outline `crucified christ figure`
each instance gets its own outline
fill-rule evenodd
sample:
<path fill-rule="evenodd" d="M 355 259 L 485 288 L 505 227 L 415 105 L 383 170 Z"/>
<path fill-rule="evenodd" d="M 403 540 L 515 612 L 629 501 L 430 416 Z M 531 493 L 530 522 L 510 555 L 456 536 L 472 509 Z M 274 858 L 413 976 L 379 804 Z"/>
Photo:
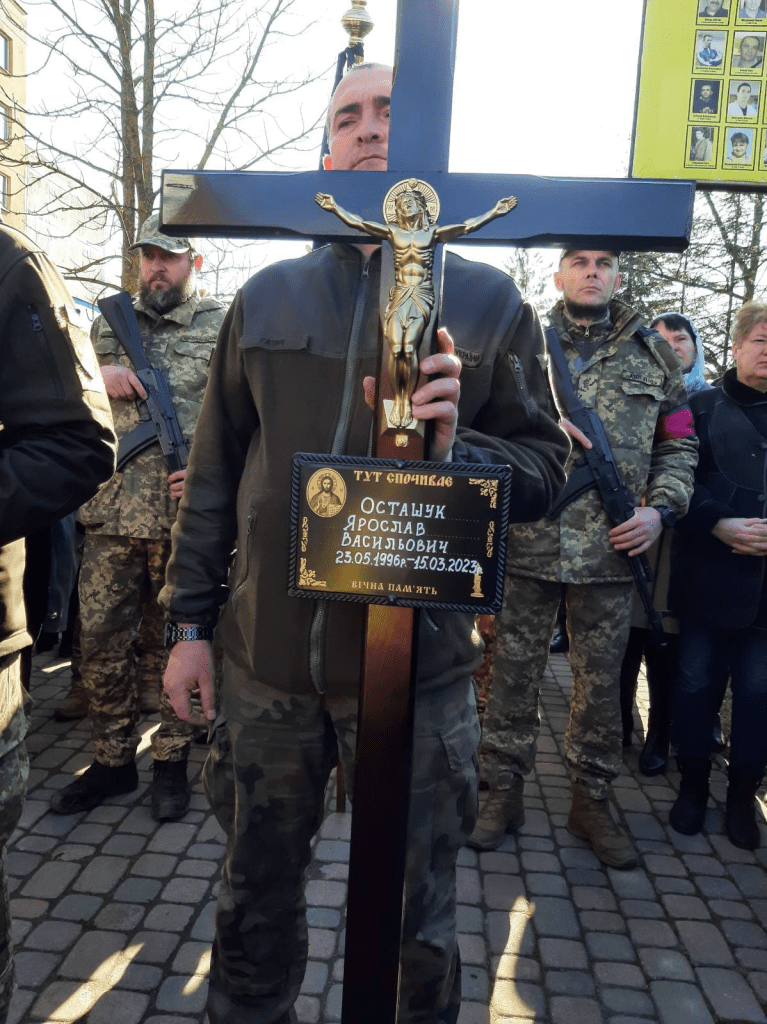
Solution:
<path fill-rule="evenodd" d="M 407 428 L 413 421 L 410 399 L 418 381 L 418 351 L 421 339 L 430 319 L 435 301 L 433 277 L 433 255 L 437 244 L 451 241 L 477 230 L 490 221 L 506 214 L 517 205 L 515 196 L 499 200 L 490 211 L 456 225 L 442 226 L 432 223 L 424 190 L 431 186 L 415 181 L 396 195 L 393 205 L 393 219 L 384 224 L 368 221 L 340 207 L 330 194 L 316 193 L 315 200 L 322 208 L 333 213 L 349 226 L 390 243 L 393 253 L 395 280 L 391 289 L 384 316 L 384 333 L 389 353 L 389 373 L 394 387 L 395 401 L 389 421 L 395 428 Z M 387 201 L 384 207 L 386 217 Z"/>

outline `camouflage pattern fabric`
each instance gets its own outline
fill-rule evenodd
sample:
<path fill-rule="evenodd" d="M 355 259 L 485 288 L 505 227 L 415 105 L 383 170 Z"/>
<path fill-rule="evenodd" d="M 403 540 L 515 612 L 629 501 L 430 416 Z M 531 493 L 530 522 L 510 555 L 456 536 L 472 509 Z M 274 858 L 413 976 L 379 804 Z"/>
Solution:
<path fill-rule="evenodd" d="M 89 700 L 89 716 L 92 722 L 96 760 L 113 767 L 129 763 L 134 759 L 138 738 L 135 727 L 140 718 L 138 674 L 155 679 L 160 687 L 167 657 L 162 640 L 162 614 L 155 600 L 164 582 L 165 567 L 170 553 L 170 540 L 158 541 L 106 536 L 87 531 L 79 584 L 81 631 L 81 675 Z M 152 752 L 154 760 L 183 760 L 187 755 L 193 728 L 176 717 L 164 693 L 161 703 L 161 725 L 152 738 Z"/>
<path fill-rule="evenodd" d="M 25 743 L 21 741 L 0 756 L 0 1024 L 5 1024 L 14 988 L 14 979 L 12 931 L 6 863 L 6 846 L 20 818 L 26 793 L 29 764 Z M 16 690 L 20 688 L 20 662 L 19 651 L 0 658 L 0 696 L 9 689 Z M 23 711 L 18 710 L 15 717 L 25 718 Z M 23 734 L 24 728 L 19 724 L 17 734 Z"/>
<path fill-rule="evenodd" d="M 27 730 L 27 719 L 23 709 L 31 702 L 28 692 L 22 684 L 22 673 L 20 667 L 18 673 L 14 667 L 14 660 L 21 652 L 15 651 L 8 654 L 0 655 L 0 757 L 17 746 L 25 737 Z"/>
<path fill-rule="evenodd" d="M 72 635 L 72 650 L 70 668 L 71 677 L 70 690 L 74 688 L 78 688 L 82 686 L 82 662 L 81 639 L 82 625 L 79 608 L 79 581 L 78 583 L 78 609 L 73 628 Z"/>
<path fill-rule="evenodd" d="M 571 338 L 578 337 L 577 326 L 564 317 L 561 302 L 551 312 L 551 322 L 557 329 L 571 373 L 574 390 L 584 404 L 598 413 L 606 430 L 621 477 L 637 506 L 643 496 L 647 505 L 668 505 L 680 516 L 686 512 L 692 492 L 694 470 L 697 463 L 697 439 L 693 436 L 671 436 L 675 422 L 685 422 L 690 412 L 681 367 L 667 343 L 657 333 L 642 339 L 636 332 L 642 321 L 624 304 L 615 300 L 609 304 L 613 325 L 608 325 L 605 339 L 584 362 Z M 632 580 L 627 559 L 613 549 L 608 539 L 610 525 L 594 487 L 565 508 L 557 520 L 545 518 L 537 522 L 510 525 L 508 567 L 516 575 L 578 583 Z M 576 442 L 565 469 L 568 475 L 579 457 L 580 446 Z"/>
<path fill-rule="evenodd" d="M 479 615 L 477 622 L 477 628 L 485 645 L 482 664 L 472 675 L 476 686 L 477 696 L 477 709 L 481 721 L 485 712 L 491 689 L 494 669 L 494 651 L 496 635 L 495 622 L 495 617 L 490 615 Z"/>
<path fill-rule="evenodd" d="M 633 584 L 609 583 L 596 585 L 566 584 L 565 595 L 570 643 L 569 660 L 573 678 L 569 719 L 564 739 L 567 766 L 572 777 L 586 782 L 594 799 L 607 797 L 610 782 L 619 774 L 622 759 L 619 671 L 629 632 Z M 548 660 L 548 648 L 562 592 L 560 583 L 507 575 L 503 609 L 498 617 L 493 686 L 484 720 L 480 756 L 483 773 L 492 787 L 508 783 L 511 773 L 526 775 L 533 769 L 539 726 L 538 702 L 540 682 Z"/>
<path fill-rule="evenodd" d="M 355 698 L 312 695 L 288 695 L 243 677 L 240 670 L 225 658 L 225 684 L 248 691 L 248 707 L 241 720 L 220 722 L 202 775 L 206 793 L 228 840 L 218 904 L 208 1007 L 211 1024 L 292 1024 L 297 1020 L 293 1007 L 304 976 L 308 946 L 304 885 L 311 840 L 322 820 L 326 782 L 338 755 L 352 796 L 357 707 Z M 418 694 L 416 702 L 414 770 L 407 863 L 399 1024 L 455 1024 L 460 1004 L 460 970 L 455 928 L 455 861 L 475 822 L 477 802 L 476 753 L 479 730 L 470 678 L 440 693 Z"/>
<path fill-rule="evenodd" d="M 188 441 L 192 440 L 200 411 L 211 358 L 225 311 L 217 300 L 195 294 L 190 299 L 161 316 L 144 306 L 137 297 L 133 299 L 148 361 L 166 375 L 180 425 Z M 80 510 L 79 518 L 89 529 L 103 534 L 158 539 L 166 538 L 176 518 L 177 502 L 170 497 L 167 481 L 168 472 L 159 445 L 155 445 L 134 458 L 103 487 L 94 498 Z M 93 323 L 92 338 L 100 365 L 120 365 L 131 367 L 130 361 L 105 321 L 100 317 Z M 117 438 L 122 437 L 138 424 L 146 403 L 140 401 L 110 400 Z"/>

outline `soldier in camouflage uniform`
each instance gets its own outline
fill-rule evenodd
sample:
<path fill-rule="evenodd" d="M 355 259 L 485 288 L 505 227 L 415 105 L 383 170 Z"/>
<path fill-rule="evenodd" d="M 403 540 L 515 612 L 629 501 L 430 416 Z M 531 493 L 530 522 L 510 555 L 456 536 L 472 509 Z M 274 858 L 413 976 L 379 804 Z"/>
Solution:
<path fill-rule="evenodd" d="M 170 534 L 187 470 L 169 472 L 157 441 L 133 457 L 80 513 L 86 536 L 79 586 L 81 623 L 82 683 L 88 695 L 96 758 L 84 774 L 55 795 L 50 806 L 59 813 L 72 813 L 95 806 L 108 794 L 131 792 L 139 783 L 134 759 L 138 741 L 136 726 L 140 716 L 137 659 L 142 658 L 142 672 L 154 671 L 158 689 L 166 659 L 158 629 L 154 631 L 154 644 L 141 625 L 149 616 L 163 582 L 170 551 Z M 140 250 L 140 292 L 133 300 L 148 361 L 166 375 L 182 432 L 191 441 L 201 407 L 209 365 L 224 312 L 221 302 L 198 294 L 196 276 L 203 262 L 192 240 L 161 235 L 156 216 L 145 223 L 133 248 Z M 186 767 L 192 728 L 175 716 L 166 698 L 160 703 L 161 725 L 152 737 L 153 775 L 151 808 L 158 821 L 181 817 L 188 807 L 189 795 Z M 94 344 L 111 402 L 118 437 L 122 438 L 138 424 L 146 394 L 117 338 L 101 317 L 93 325 Z"/>
<path fill-rule="evenodd" d="M 593 487 L 570 502 L 556 518 L 510 527 L 506 593 L 499 624 L 493 687 L 483 725 L 480 759 L 490 790 L 469 843 L 480 850 L 498 847 L 506 830 L 519 827 L 524 821 L 523 778 L 532 770 L 539 727 L 538 705 L 539 683 L 547 663 L 550 637 L 564 584 L 573 682 L 569 722 L 565 737 L 566 760 L 573 782 L 573 799 L 567 826 L 572 833 L 588 840 L 601 862 L 621 869 L 636 865 L 636 853 L 629 837 L 612 819 L 608 807 L 609 786 L 621 768 L 622 735 L 619 696 L 620 667 L 629 632 L 634 586 L 626 554 L 643 554 L 673 517 L 685 513 L 692 491 L 697 446 L 680 365 L 665 339 L 642 327 L 639 315 L 612 297 L 620 282 L 617 253 L 574 250 L 564 252 L 554 281 L 564 297 L 550 313 L 571 373 L 574 390 L 586 407 L 594 409 L 603 421 L 621 477 L 636 506 L 633 519 L 612 528 Z M 588 439 L 565 420 L 561 421 L 575 441 L 567 469 L 570 473 Z"/>
<path fill-rule="evenodd" d="M 0 1024 L 5 1024 L 14 986 L 11 928 L 4 850 L 22 812 L 29 766 L 24 739 L 27 729 L 21 673 L 21 651 L 33 642 L 25 626 L 23 583 L 26 535 L 44 529 L 88 499 L 113 471 L 115 442 L 107 399 L 93 352 L 62 279 L 47 257 L 20 233 L 0 225 L 0 431 L 3 439 L 0 449 Z"/>

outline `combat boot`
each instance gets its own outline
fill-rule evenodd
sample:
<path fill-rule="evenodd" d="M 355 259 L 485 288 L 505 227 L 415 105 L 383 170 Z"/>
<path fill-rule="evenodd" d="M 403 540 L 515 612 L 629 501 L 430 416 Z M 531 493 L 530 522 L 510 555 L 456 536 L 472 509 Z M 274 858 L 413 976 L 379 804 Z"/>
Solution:
<path fill-rule="evenodd" d="M 476 849 L 491 850 L 498 848 L 506 833 L 518 830 L 524 823 L 525 817 L 523 801 L 524 778 L 515 772 L 507 785 L 490 787 L 487 797 L 480 809 L 476 826 L 467 841 L 468 845 Z"/>
<path fill-rule="evenodd" d="M 726 807 L 725 818 L 727 834 L 732 844 L 740 849 L 753 850 L 760 846 L 760 835 L 756 813 L 756 796 L 762 777 L 740 772 L 731 765 L 729 769 L 729 778 L 726 799 Z"/>
<path fill-rule="evenodd" d="M 686 835 L 693 835 L 699 833 L 704 823 L 709 793 L 710 759 L 706 758 L 676 758 L 681 776 L 678 796 L 669 814 L 669 822 L 676 832 Z"/>
<path fill-rule="evenodd" d="M 566 826 L 567 830 L 573 835 L 589 842 L 593 851 L 600 861 L 608 866 L 620 869 L 631 869 L 637 865 L 638 859 L 632 840 L 623 828 L 614 821 L 611 815 L 607 798 L 597 799 L 590 794 L 587 783 L 579 780 L 573 784 L 571 806 Z"/>
<path fill-rule="evenodd" d="M 138 787 L 138 775 L 135 761 L 114 768 L 94 761 L 90 767 L 78 778 L 62 790 L 54 794 L 51 800 L 51 808 L 54 812 L 62 814 L 72 814 L 91 809 L 101 804 L 105 797 L 133 792 Z"/>
<path fill-rule="evenodd" d="M 152 765 L 153 777 L 151 792 L 151 805 L 153 817 L 159 821 L 175 820 L 183 817 L 188 808 L 190 800 L 190 789 L 187 777 L 187 759 L 174 761 L 154 761 Z"/>
<path fill-rule="evenodd" d="M 61 721 L 77 720 L 87 716 L 89 708 L 88 694 L 82 684 L 73 682 L 66 696 L 54 711 L 54 720 Z"/>

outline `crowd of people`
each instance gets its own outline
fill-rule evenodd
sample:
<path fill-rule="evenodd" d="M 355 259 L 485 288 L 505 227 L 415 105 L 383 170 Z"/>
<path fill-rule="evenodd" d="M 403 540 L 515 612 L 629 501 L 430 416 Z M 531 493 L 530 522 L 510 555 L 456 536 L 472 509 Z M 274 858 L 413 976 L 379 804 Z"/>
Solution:
<path fill-rule="evenodd" d="M 72 302 L 46 257 L 14 230 L 0 228 L 0 315 L 2 319 L 0 487 L 0 838 L 5 846 L 22 807 L 26 766 L 20 652 L 29 646 L 21 590 L 24 538 L 77 509 L 85 532 L 79 588 L 78 689 L 68 697 L 91 718 L 94 763 L 52 798 L 54 812 L 73 815 L 138 786 L 135 759 L 142 690 L 162 688 L 160 727 L 152 738 L 152 813 L 159 822 L 184 817 L 190 797 L 185 762 L 195 729 L 210 729 L 211 748 L 202 774 L 206 795 L 227 837 L 211 965 L 208 1011 L 211 1024 L 291 1021 L 307 958 L 304 878 L 331 768 L 340 759 L 352 795 L 364 610 L 358 603 L 294 600 L 287 595 L 291 457 L 296 450 L 365 456 L 371 430 L 369 399 L 379 343 L 380 247 L 336 243 L 261 270 L 241 288 L 229 310 L 197 288 L 202 261 L 195 239 L 167 237 L 151 217 L 136 240 L 140 286 L 133 304 L 147 359 L 166 376 L 181 429 L 191 446 L 188 466 L 171 472 L 146 421 L 146 390 L 115 332 L 99 317 L 89 343 L 65 312 Z M 409 399 L 414 419 L 434 422 L 433 461 L 510 464 L 513 479 L 504 605 L 495 623 L 492 676 L 484 675 L 481 731 L 474 682 L 483 654 L 473 615 L 453 611 L 422 618 L 418 644 L 412 794 L 398 1020 L 456 1024 L 460 1006 L 460 960 L 456 937 L 455 861 L 463 844 L 490 851 L 524 822 L 524 782 L 535 761 L 539 689 L 556 623 L 559 649 L 567 648 L 574 682 L 564 748 L 573 791 L 566 828 L 589 844 L 603 864 L 628 871 L 639 862 L 632 838 L 610 811 L 609 794 L 634 728 L 632 708 L 640 661 L 646 662 L 651 710 L 639 767 L 649 776 L 665 771 L 675 744 L 681 779 L 670 825 L 686 835 L 703 828 L 718 711 L 728 680 L 733 694 L 726 823 L 731 842 L 748 850 L 759 845 L 756 797 L 767 761 L 767 305 L 747 303 L 732 332 L 734 366 L 713 387 L 705 381 L 701 341 L 687 316 L 664 311 L 649 325 L 620 299 L 620 253 L 574 246 L 562 252 L 554 282 L 562 297 L 550 311 L 546 343 L 538 315 L 506 273 L 447 254 L 438 350 L 420 361 L 422 377 Z M 386 170 L 392 72 L 382 65 L 360 65 L 347 74 L 330 100 L 328 170 Z M 0 909 L 0 1022 L 4 1021 L 13 978 L 5 879 Z M 593 455 L 612 461 L 626 495 L 619 517 L 595 482 Z M 584 408 L 597 416 L 610 448 L 579 416 Z M 645 601 L 636 594 L 637 567 L 647 563 Z"/>

